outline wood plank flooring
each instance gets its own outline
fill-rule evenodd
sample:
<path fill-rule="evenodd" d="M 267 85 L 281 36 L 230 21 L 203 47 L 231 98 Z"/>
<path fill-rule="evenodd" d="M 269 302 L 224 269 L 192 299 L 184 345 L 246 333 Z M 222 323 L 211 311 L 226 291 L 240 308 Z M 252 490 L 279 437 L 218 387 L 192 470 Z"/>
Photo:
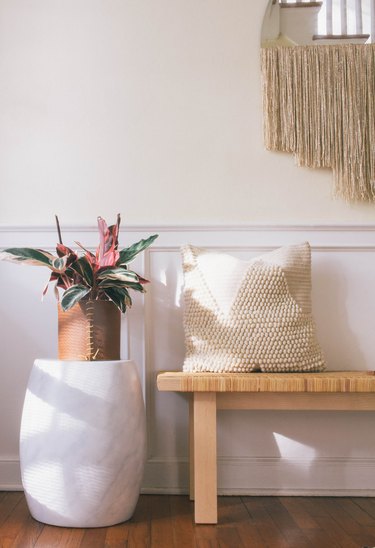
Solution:
<path fill-rule="evenodd" d="M 263 497 L 219 497 L 219 525 L 195 525 L 193 521 L 193 505 L 186 496 L 154 495 L 141 495 L 134 516 L 130 521 L 108 528 L 86 529 L 60 528 L 41 524 L 30 517 L 23 492 L 0 492 L 0 548 L 120 548 L 306 548 L 375 548 L 375 498 Z"/>

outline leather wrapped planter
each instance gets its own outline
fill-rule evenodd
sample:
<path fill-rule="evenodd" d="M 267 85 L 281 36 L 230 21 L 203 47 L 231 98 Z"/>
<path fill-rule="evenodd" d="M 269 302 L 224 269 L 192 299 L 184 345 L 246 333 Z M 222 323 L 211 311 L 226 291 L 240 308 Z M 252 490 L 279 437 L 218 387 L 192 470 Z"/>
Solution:
<path fill-rule="evenodd" d="M 111 301 L 91 300 L 77 302 L 70 310 L 64 312 L 59 304 L 58 309 L 58 356 L 60 360 L 120 360 L 120 340 L 121 312 Z"/>

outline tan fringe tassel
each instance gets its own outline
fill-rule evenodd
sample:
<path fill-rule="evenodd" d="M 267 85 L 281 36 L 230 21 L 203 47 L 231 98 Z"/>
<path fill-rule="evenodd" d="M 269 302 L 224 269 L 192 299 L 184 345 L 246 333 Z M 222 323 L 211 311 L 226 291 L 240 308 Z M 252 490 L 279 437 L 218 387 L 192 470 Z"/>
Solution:
<path fill-rule="evenodd" d="M 335 194 L 349 201 L 375 201 L 375 44 L 361 45 L 298 46 L 262 48 L 261 60 L 262 64 L 264 124 L 265 147 L 270 150 L 291 152 L 296 156 L 298 166 L 333 168 Z"/>

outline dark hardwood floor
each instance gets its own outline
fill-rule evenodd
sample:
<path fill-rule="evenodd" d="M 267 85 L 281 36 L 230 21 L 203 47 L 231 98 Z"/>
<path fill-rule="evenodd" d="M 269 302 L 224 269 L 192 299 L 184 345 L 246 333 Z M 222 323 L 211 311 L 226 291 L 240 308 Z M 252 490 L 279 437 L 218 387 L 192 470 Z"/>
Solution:
<path fill-rule="evenodd" d="M 140 548 L 144 547 L 161 548 L 177 547 L 218 548 L 350 548 L 375 547 L 375 499 L 367 498 L 250 497 L 219 497 L 219 525 L 193 525 L 193 505 L 186 496 L 173 496 L 141 495 L 134 516 L 130 521 L 113 527 L 93 529 L 73 529 L 54 527 L 41 524 L 30 517 L 23 493 L 17 492 L 0 492 L 0 548 L 16 547 L 23 548 L 35 547 L 52 548 L 88 548 L 117 547 Z"/>

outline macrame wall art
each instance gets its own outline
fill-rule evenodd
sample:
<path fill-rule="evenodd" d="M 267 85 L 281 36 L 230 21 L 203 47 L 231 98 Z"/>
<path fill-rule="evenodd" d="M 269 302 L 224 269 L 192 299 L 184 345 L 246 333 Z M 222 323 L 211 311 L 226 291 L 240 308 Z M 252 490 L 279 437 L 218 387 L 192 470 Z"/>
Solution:
<path fill-rule="evenodd" d="M 344 45 L 285 46 L 263 47 L 261 53 L 265 145 L 268 150 L 290 152 L 294 154 L 298 165 L 315 168 L 332 168 L 334 176 L 334 194 L 352 202 L 362 201 L 375 202 L 375 44 L 358 45 L 348 44 Z"/>

